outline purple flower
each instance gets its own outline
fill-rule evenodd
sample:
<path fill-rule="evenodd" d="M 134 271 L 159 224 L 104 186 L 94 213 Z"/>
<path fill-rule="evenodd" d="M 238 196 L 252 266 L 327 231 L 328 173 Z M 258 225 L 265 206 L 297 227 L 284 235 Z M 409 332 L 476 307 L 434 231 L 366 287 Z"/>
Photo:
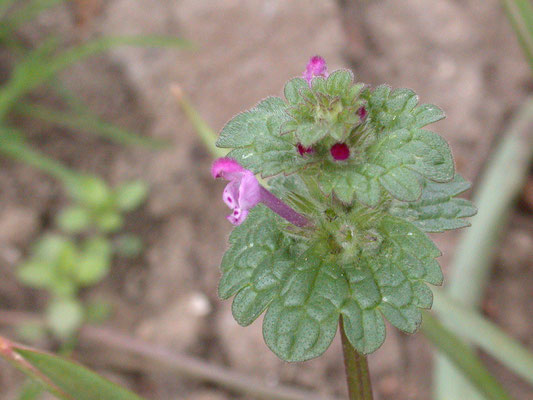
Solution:
<path fill-rule="evenodd" d="M 211 173 L 214 178 L 222 178 L 229 181 L 223 192 L 223 200 L 233 212 L 227 218 L 233 225 L 239 225 L 245 220 L 249 213 L 249 210 L 261 202 L 289 222 L 299 227 L 304 227 L 309 226 L 308 220 L 302 215 L 298 213 L 259 184 L 255 176 L 251 171 L 244 168 L 235 160 L 228 158 L 219 158 L 213 163 Z"/>
<path fill-rule="evenodd" d="M 308 83 L 310 85 L 313 78 L 319 76 L 324 77 L 328 77 L 327 66 L 325 60 L 319 56 L 313 56 L 309 61 L 307 65 L 306 69 L 303 74 L 303 77 Z"/>
<path fill-rule="evenodd" d="M 222 178 L 229 181 L 223 192 L 223 200 L 233 212 L 226 217 L 233 225 L 240 225 L 246 218 L 250 209 L 257 205 L 260 200 L 260 186 L 254 174 L 250 171 L 245 169 L 234 160 L 227 158 L 219 158 L 213 164 L 211 172 L 214 178 Z"/>

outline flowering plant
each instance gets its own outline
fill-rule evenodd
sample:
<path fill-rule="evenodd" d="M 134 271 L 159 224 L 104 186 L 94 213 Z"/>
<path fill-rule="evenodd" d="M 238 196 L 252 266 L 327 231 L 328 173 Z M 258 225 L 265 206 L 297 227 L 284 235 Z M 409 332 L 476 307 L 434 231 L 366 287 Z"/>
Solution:
<path fill-rule="evenodd" d="M 350 345 L 363 355 L 378 350 L 385 338 L 384 318 L 402 331 L 414 333 L 421 324 L 421 310 L 432 306 L 432 293 L 427 284 L 440 285 L 444 277 L 436 260 L 441 253 L 425 232 L 440 232 L 467 226 L 465 218 L 476 214 L 472 203 L 454 197 L 470 187 L 455 170 L 450 148 L 444 139 L 423 127 L 445 117 L 437 106 L 418 103 L 418 96 L 409 89 L 392 90 L 384 85 L 372 89 L 355 81 L 351 70 L 336 70 L 329 75 L 323 58 L 312 57 L 302 77 L 289 80 L 284 89 L 285 98 L 269 97 L 250 110 L 236 116 L 223 128 L 216 146 L 232 149 L 226 158 L 214 162 L 212 176 L 229 180 L 223 199 L 233 211 L 228 219 L 237 226 L 230 236 L 230 246 L 222 260 L 219 293 L 224 300 L 234 295 L 232 311 L 237 323 L 247 326 L 266 310 L 263 325 L 264 341 L 274 353 L 285 361 L 303 361 L 322 355 L 336 335 L 339 319 Z M 255 174 L 268 178 L 269 191 L 257 181 Z"/>

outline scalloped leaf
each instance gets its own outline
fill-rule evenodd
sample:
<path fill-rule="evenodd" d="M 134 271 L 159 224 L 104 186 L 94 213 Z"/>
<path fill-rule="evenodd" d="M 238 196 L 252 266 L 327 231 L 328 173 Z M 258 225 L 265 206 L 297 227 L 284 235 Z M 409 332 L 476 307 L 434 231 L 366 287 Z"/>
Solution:
<path fill-rule="evenodd" d="M 419 328 L 422 318 L 420 308 L 431 308 L 433 295 L 426 283 L 442 284 L 442 273 L 436 259 L 441 253 L 427 236 L 410 223 L 398 218 L 388 216 L 383 218 L 378 230 L 383 236 L 383 242 L 378 254 L 364 251 L 356 264 L 344 264 L 342 268 L 348 281 L 350 294 L 341 311 L 345 319 L 345 332 L 352 345 L 361 353 L 368 354 L 380 347 L 385 338 L 385 326 L 380 313 L 394 326 L 408 333 L 413 333 Z"/>
<path fill-rule="evenodd" d="M 256 107 L 235 116 L 224 126 L 216 143 L 217 147 L 234 149 L 227 155 L 240 163 L 244 167 L 264 176 L 271 176 L 282 172 L 289 173 L 302 167 L 307 161 L 299 155 L 289 136 L 281 136 L 281 126 L 291 118 L 286 113 L 287 104 L 279 97 L 270 97 L 260 102 Z"/>
<path fill-rule="evenodd" d="M 286 237 L 279 229 L 277 224 L 278 218 L 275 214 L 263 205 L 258 205 L 252 210 L 243 224 L 235 228 L 229 238 L 230 246 L 224 255 L 221 264 L 222 275 L 218 288 L 219 296 L 223 299 L 227 299 L 246 287 L 250 287 L 256 291 L 260 291 L 270 289 L 267 279 L 273 279 L 275 273 L 281 274 L 287 261 L 291 259 L 289 251 L 290 247 Z M 251 317 L 243 316 L 238 319 L 244 322 Z M 241 310 L 246 306 L 242 305 L 235 308 Z"/>
<path fill-rule="evenodd" d="M 442 182 L 452 179 L 454 175 L 454 164 L 450 149 L 445 140 L 435 133 L 425 130 L 414 128 L 395 131 L 383 137 L 371 146 L 367 151 L 368 158 L 367 163 L 363 164 L 325 162 L 319 176 L 319 180 L 323 189 L 327 193 L 334 191 L 341 201 L 350 203 L 354 195 L 361 203 L 374 208 L 381 199 L 380 185 L 397 200 L 413 202 L 420 198 L 422 191 L 421 175 L 432 180 Z"/>
<path fill-rule="evenodd" d="M 268 309 L 263 324 L 263 333 L 267 346 L 277 355 L 288 362 L 303 361 L 320 356 L 328 348 L 336 333 L 341 307 L 348 293 L 347 283 L 340 268 L 314 249 L 312 248 L 296 260 L 295 266 L 287 280 L 279 296 Z"/>
<path fill-rule="evenodd" d="M 470 223 L 464 219 L 475 215 L 477 211 L 476 207 L 468 200 L 454 197 L 470 188 L 470 183 L 466 182 L 462 176 L 457 173 L 452 181 L 444 183 L 439 183 L 426 180 L 422 182 L 423 188 L 422 195 L 418 201 L 409 203 L 399 202 L 395 201 L 390 210 L 391 214 L 405 219 L 410 221 L 420 229 L 427 232 L 441 232 L 460 228 L 470 226 Z"/>
<path fill-rule="evenodd" d="M 444 112 L 437 106 L 430 104 L 424 104 L 417 106 L 418 102 L 418 97 L 414 91 L 404 88 L 393 90 L 387 85 L 380 85 L 372 91 L 367 91 L 365 96 L 368 102 L 367 108 L 369 119 L 373 125 L 384 131 L 388 131 L 406 128 L 421 128 L 429 124 L 439 121 L 445 117 Z"/>
<path fill-rule="evenodd" d="M 295 105 L 299 103 L 302 99 L 301 92 L 302 89 L 308 89 L 309 85 L 305 79 L 299 77 L 291 79 L 287 82 L 284 88 L 284 95 L 287 100 L 291 105 Z"/>

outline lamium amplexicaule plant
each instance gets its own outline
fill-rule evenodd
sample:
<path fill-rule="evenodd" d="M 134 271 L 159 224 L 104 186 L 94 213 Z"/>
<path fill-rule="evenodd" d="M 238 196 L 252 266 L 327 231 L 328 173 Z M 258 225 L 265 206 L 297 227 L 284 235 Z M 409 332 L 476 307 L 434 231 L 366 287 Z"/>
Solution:
<path fill-rule="evenodd" d="M 352 71 L 342 69 L 329 73 L 323 58 L 311 57 L 303 76 L 288 81 L 284 89 L 284 98 L 270 97 L 230 120 L 221 131 L 216 146 L 231 149 L 226 158 L 217 158 L 212 167 L 212 176 L 230 181 L 223 192 L 223 200 L 231 210 L 228 220 L 236 226 L 229 238 L 230 245 L 221 262 L 222 276 L 218 287 L 221 299 L 233 298 L 232 310 L 235 320 L 242 326 L 248 326 L 264 312 L 263 335 L 267 346 L 282 360 L 296 362 L 312 359 L 324 353 L 340 328 L 351 400 L 372 398 L 366 355 L 376 351 L 384 342 L 386 334 L 385 318 L 395 327 L 407 333 L 415 333 L 422 323 L 421 309 L 430 309 L 433 298 L 429 285 L 441 285 L 443 276 L 437 259 L 442 254 L 427 234 L 469 226 L 465 218 L 475 214 L 475 208 L 469 201 L 455 197 L 470 186 L 455 170 L 453 157 L 446 141 L 440 135 L 422 128 L 445 117 L 443 111 L 434 105 L 418 104 L 418 96 L 410 89 L 392 89 L 384 84 L 373 89 L 355 81 Z"/>

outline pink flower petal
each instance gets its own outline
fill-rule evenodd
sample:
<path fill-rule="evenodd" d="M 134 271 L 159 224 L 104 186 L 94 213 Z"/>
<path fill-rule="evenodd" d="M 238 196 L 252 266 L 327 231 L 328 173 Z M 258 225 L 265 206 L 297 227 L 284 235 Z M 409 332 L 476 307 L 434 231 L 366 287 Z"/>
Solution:
<path fill-rule="evenodd" d="M 222 178 L 227 180 L 231 180 L 235 178 L 237 174 L 246 171 L 238 162 L 232 159 L 228 158 L 219 158 L 212 163 L 211 173 L 214 178 Z"/>
<path fill-rule="evenodd" d="M 239 193 L 239 206 L 243 209 L 250 209 L 258 204 L 260 200 L 260 188 L 259 183 L 253 173 L 249 171 L 245 171 L 240 182 Z"/>

